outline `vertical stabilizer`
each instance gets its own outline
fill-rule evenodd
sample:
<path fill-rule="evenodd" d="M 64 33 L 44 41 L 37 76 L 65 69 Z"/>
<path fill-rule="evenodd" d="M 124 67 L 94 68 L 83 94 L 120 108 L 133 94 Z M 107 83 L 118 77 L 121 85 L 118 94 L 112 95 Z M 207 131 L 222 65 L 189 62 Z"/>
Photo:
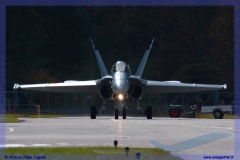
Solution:
<path fill-rule="evenodd" d="M 148 58 L 148 56 L 152 47 L 153 41 L 154 43 L 154 38 L 153 38 L 151 43 L 149 49 L 145 51 L 145 53 L 137 70 L 136 75 L 137 76 L 141 77 L 145 66 L 146 62 Z"/>
<path fill-rule="evenodd" d="M 90 39 L 92 46 L 93 49 L 98 63 L 101 73 L 102 77 L 107 76 L 105 75 L 109 75 L 105 66 L 102 59 L 98 50 L 96 50 L 93 42 L 90 36 Z"/>

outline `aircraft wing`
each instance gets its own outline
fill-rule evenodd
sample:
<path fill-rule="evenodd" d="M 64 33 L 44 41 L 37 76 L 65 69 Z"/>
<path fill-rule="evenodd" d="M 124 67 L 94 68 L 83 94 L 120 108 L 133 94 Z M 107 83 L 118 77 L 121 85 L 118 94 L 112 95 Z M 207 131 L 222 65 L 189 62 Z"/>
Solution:
<path fill-rule="evenodd" d="M 186 83 L 182 83 L 179 81 L 154 81 L 146 80 L 146 83 L 143 88 L 144 89 L 144 93 L 172 93 L 189 92 L 206 91 L 210 91 L 226 89 L 227 87 L 227 85 L 226 84 L 222 85 L 204 84 L 196 84 Z"/>
<path fill-rule="evenodd" d="M 99 87 L 97 84 L 96 80 L 91 80 L 87 81 L 66 81 L 62 83 L 53 83 L 35 84 L 26 84 L 22 85 L 18 84 L 15 84 L 13 88 L 15 90 L 19 89 L 26 90 L 42 91 L 53 92 L 62 92 L 81 93 L 98 93 L 99 91 Z"/>

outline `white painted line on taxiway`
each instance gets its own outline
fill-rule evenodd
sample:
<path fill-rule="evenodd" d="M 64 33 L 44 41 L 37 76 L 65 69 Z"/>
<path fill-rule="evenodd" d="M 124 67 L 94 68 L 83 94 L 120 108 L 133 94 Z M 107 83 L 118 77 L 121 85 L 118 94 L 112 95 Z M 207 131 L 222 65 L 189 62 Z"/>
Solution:
<path fill-rule="evenodd" d="M 26 147 L 26 145 L 20 144 L 8 144 L 4 145 L 0 145 L 0 148 L 4 148 L 7 147 L 5 148 L 12 147 Z"/>
<path fill-rule="evenodd" d="M 71 145 L 69 143 L 55 143 L 58 145 L 64 146 Z"/>
<path fill-rule="evenodd" d="M 49 144 L 34 144 L 30 146 L 37 147 L 41 147 L 48 146 L 52 146 Z"/>
<path fill-rule="evenodd" d="M 162 124 L 164 123 L 159 123 L 159 125 L 173 125 L 182 126 L 197 127 L 214 128 L 212 129 L 221 129 L 234 130 L 238 132 L 240 132 L 240 131 L 238 131 L 235 129 L 233 128 L 235 127 L 228 127 L 214 126 L 207 126 L 199 125 L 191 124 L 187 124 L 181 123 L 183 124 L 170 123 L 166 123 Z"/>
<path fill-rule="evenodd" d="M 12 128 L 7 128 L 9 129 L 5 131 L 7 132 L 13 132 L 15 130 Z"/>
<path fill-rule="evenodd" d="M 30 145 L 20 144 L 7 144 L 5 145 L 0 145 L 0 148 L 4 148 L 15 147 L 42 147 L 53 146 L 50 144 L 34 144 Z"/>

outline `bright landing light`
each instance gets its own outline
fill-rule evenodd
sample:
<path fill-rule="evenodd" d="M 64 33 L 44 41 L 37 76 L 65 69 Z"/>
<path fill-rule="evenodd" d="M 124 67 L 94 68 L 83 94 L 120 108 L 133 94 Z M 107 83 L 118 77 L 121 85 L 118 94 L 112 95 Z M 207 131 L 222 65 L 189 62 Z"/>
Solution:
<path fill-rule="evenodd" d="M 121 94 L 118 95 L 118 100 L 122 101 L 124 98 L 125 97 Z"/>

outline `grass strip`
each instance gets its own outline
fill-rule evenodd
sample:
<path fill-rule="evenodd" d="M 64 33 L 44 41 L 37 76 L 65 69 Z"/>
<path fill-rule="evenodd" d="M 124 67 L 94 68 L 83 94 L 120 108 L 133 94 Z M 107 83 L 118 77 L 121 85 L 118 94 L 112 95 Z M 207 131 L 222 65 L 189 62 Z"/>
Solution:
<path fill-rule="evenodd" d="M 125 155 L 125 148 L 120 147 L 115 149 L 114 147 L 30 147 L 16 147 L 13 148 L 6 148 L 5 150 L 6 154 L 23 155 L 39 155 L 58 154 L 82 154 L 101 155 Z M 152 155 L 165 154 L 169 155 L 169 152 L 163 150 L 158 148 L 130 148 L 129 152 L 129 156 L 130 155 L 136 154 L 136 152 L 140 152 L 142 154 Z"/>
<path fill-rule="evenodd" d="M 5 114 L 5 122 L 8 123 L 15 123 L 20 122 L 22 121 L 17 118 L 21 118 L 23 117 L 27 118 L 50 118 L 61 117 L 65 117 L 68 115 L 56 114 L 43 114 L 37 115 L 39 114 L 25 113 L 16 113 L 18 114 L 14 113 L 16 114 Z M 2 118 L 1 117 L 0 123 L 3 123 L 4 119 Z"/>
<path fill-rule="evenodd" d="M 66 117 L 69 115 L 57 114 L 39 114 L 41 115 L 30 113 L 15 113 L 13 114 L 6 114 L 4 119 L 4 116 L 1 116 L 0 121 L 0 123 L 5 123 L 3 122 L 10 123 L 17 123 L 22 121 L 17 118 L 21 118 L 23 117 L 28 118 L 53 118 L 62 117 Z M 214 118 L 213 114 L 209 113 L 196 113 L 196 118 L 215 119 Z M 224 114 L 224 119 L 234 119 L 234 115 L 232 114 Z M 188 114 L 181 117 L 189 118 Z M 154 116 L 160 117 L 163 115 L 156 115 Z M 168 113 L 164 114 L 164 117 L 169 116 L 166 114 Z"/>

